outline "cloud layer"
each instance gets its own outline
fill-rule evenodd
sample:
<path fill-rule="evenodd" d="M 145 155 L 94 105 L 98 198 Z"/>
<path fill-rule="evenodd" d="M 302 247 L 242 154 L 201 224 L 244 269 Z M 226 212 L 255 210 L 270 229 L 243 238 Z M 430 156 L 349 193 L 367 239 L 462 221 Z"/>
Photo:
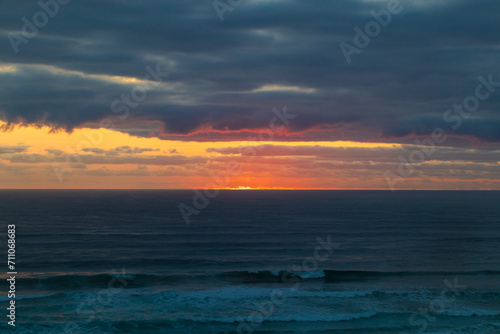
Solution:
<path fill-rule="evenodd" d="M 355 26 L 362 28 L 374 19 L 370 11 L 379 12 L 387 8 L 387 2 L 354 0 L 334 1 L 245 1 L 220 20 L 210 1 L 104 1 L 91 0 L 60 5 L 57 13 L 26 43 L 19 44 L 16 54 L 8 35 L 22 36 L 23 16 L 33 23 L 33 15 L 42 10 L 37 3 L 11 2 L 3 6 L 0 17 L 0 113 L 3 120 L 13 124 L 46 124 L 68 130 L 84 126 L 103 126 L 102 119 L 112 118 L 114 128 L 139 136 L 155 136 L 167 139 L 210 141 L 236 139 L 269 125 L 273 109 L 286 105 L 297 117 L 290 125 L 283 140 L 327 140 L 392 141 L 407 142 L 411 137 L 429 135 L 435 127 L 446 127 L 450 134 L 481 142 L 500 142 L 500 87 L 454 130 L 443 119 L 443 114 L 456 103 L 462 103 L 467 96 L 473 95 L 480 76 L 492 75 L 495 82 L 500 82 L 500 37 L 499 2 L 495 0 L 401 1 L 402 10 L 358 53 L 352 54 L 352 62 L 348 64 L 339 46 L 342 41 L 354 45 Z M 160 84 L 147 68 L 156 69 L 169 73 Z"/>

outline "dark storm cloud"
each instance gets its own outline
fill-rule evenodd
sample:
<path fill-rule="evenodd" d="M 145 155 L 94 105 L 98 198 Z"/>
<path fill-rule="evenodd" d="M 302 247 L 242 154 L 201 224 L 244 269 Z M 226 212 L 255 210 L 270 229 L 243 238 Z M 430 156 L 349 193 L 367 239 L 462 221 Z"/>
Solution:
<path fill-rule="evenodd" d="M 457 130 L 449 129 L 451 124 L 447 124 L 442 119 L 431 117 L 414 117 L 409 119 L 399 120 L 394 123 L 385 125 L 384 130 L 384 136 L 389 137 L 402 137 L 414 134 L 418 136 L 423 136 L 427 135 L 437 128 L 444 129 L 448 129 L 452 134 L 457 135 L 474 137 L 485 142 L 500 142 L 500 117 L 493 117 L 489 118 L 482 117 L 480 118 L 476 118 L 464 119 L 460 121 L 456 120 L 453 125 L 457 124 Z"/>
<path fill-rule="evenodd" d="M 125 116 L 112 110 L 110 104 L 122 94 L 130 94 L 136 83 L 117 80 L 115 76 L 143 79 L 147 72 L 146 67 L 159 65 L 170 73 L 164 84 L 149 87 L 146 98 L 127 111 L 127 122 L 163 122 L 163 132 L 152 135 L 182 135 L 205 127 L 227 132 L 268 127 L 273 107 L 285 106 L 298 117 L 288 126 L 293 134 L 287 140 L 333 140 L 338 139 L 377 140 L 389 137 L 401 140 L 408 136 L 429 134 L 436 126 L 440 126 L 443 112 L 475 91 L 478 76 L 492 73 L 494 80 L 500 81 L 499 48 L 500 4 L 497 0 L 401 1 L 403 9 L 359 54 L 353 54 L 351 64 L 347 63 L 339 47 L 341 41 L 353 44 L 354 26 L 364 27 L 371 19 L 370 10 L 380 11 L 387 8 L 387 1 L 297 1 L 246 1 L 220 21 L 210 1 L 73 1 L 59 7 L 59 12 L 15 53 L 8 39 L 8 32 L 20 33 L 23 15 L 30 20 L 40 8 L 36 2 L 11 2 L 3 5 L 0 17 L 0 85 L 0 111 L 4 120 L 15 123 L 47 124 L 69 130 L 90 122 L 98 125 L 103 118 Z M 500 142 L 500 87 L 475 112 L 475 119 L 466 119 L 458 129 L 451 129 L 450 134 L 475 138 L 483 141 Z M 325 136 L 323 132 L 302 132 L 324 127 L 345 129 Z M 140 129 L 134 129 L 133 134 L 141 135 Z M 1 70 L 12 65 L 16 70 Z M 49 69 L 39 65 L 53 65 Z"/>

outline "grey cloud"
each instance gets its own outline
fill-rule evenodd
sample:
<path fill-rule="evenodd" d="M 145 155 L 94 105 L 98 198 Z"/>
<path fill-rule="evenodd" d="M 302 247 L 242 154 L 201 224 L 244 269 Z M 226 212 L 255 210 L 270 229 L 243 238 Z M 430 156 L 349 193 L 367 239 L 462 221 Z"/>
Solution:
<path fill-rule="evenodd" d="M 0 146 L 0 154 L 18 153 L 27 151 L 28 146 Z"/>
<path fill-rule="evenodd" d="M 103 177 L 112 176 L 174 176 L 186 176 L 191 175 L 185 170 L 180 168 L 172 167 L 171 166 L 160 170 L 151 171 L 145 166 L 137 166 L 137 169 L 121 170 L 111 170 L 105 167 L 103 167 L 96 169 L 90 169 L 85 171 L 81 171 L 80 174 L 88 175 L 93 176 L 105 176 Z"/>
<path fill-rule="evenodd" d="M 238 131 L 268 127 L 271 109 L 286 104 L 297 117 L 290 125 L 291 135 L 285 140 L 367 140 L 385 140 L 385 135 L 401 142 L 406 137 L 432 130 L 433 125 L 421 124 L 423 118 L 436 119 L 451 105 L 474 92 L 477 76 L 491 74 L 500 81 L 499 49 L 500 37 L 499 2 L 495 0 L 472 0 L 440 1 L 431 6 L 424 1 L 402 1 L 405 10 L 394 18 L 348 66 L 338 46 L 341 41 L 352 43 L 354 26 L 361 26 L 373 19 L 368 12 L 385 8 L 386 3 L 356 0 L 304 2 L 299 0 L 250 2 L 240 6 L 221 23 L 210 1 L 101 1 L 91 0 L 83 2 L 72 2 L 60 8 L 60 13 L 15 55 L 6 34 L 21 29 L 21 16 L 28 17 L 40 9 L 36 3 L 9 2 L 0 15 L 0 57 L 4 63 L 18 66 L 17 72 L 0 72 L 0 113 L 3 119 L 12 123 L 47 124 L 69 130 L 90 123 L 98 124 L 103 118 L 120 116 L 110 110 L 110 102 L 124 94 L 129 94 L 134 85 L 100 80 L 87 75 L 97 74 L 143 78 L 148 65 L 162 64 L 172 74 L 165 80 L 169 85 L 155 87 L 147 92 L 147 98 L 130 111 L 127 121 L 164 123 L 163 132 L 152 134 L 163 137 L 188 134 L 201 128 L 211 128 L 221 131 Z M 499 133 L 500 92 L 496 92 L 480 110 L 484 123 L 472 121 L 464 125 L 455 135 L 490 142 L 500 142 Z M 87 76 L 67 75 L 25 65 L 48 64 L 61 69 L 84 72 Z M 288 90 L 258 91 L 266 85 L 312 89 L 311 93 Z M 342 131 L 306 132 L 324 126 L 344 129 Z M 231 138 L 232 134 L 198 137 L 204 140 Z M 132 134 L 150 136 L 152 131 L 135 129 Z"/>
<path fill-rule="evenodd" d="M 46 149 L 46 151 L 50 154 L 54 155 L 55 156 L 61 156 L 65 154 L 65 152 L 61 150 L 57 149 Z"/>
<path fill-rule="evenodd" d="M 142 153 L 147 152 L 159 151 L 159 149 L 147 148 L 134 147 L 126 146 L 122 146 L 107 150 L 106 150 L 98 148 L 83 148 L 82 151 L 87 152 L 89 152 L 97 154 L 114 155 L 127 154 L 138 154 Z"/>
<path fill-rule="evenodd" d="M 343 163 L 350 162 L 361 162 L 365 163 L 376 162 L 399 163 L 398 156 L 407 157 L 413 151 L 417 150 L 419 151 L 432 149 L 426 146 L 406 145 L 399 147 L 342 147 L 308 146 L 261 145 L 255 146 L 236 147 L 216 148 L 208 148 L 207 152 L 214 152 L 226 155 L 241 155 L 245 160 L 254 157 L 314 157 L 316 161 L 321 160 L 339 161 Z M 433 153 L 426 157 L 426 161 L 471 161 L 485 163 L 497 163 L 500 159 L 500 150 L 473 149 L 444 147 L 435 147 Z"/>
<path fill-rule="evenodd" d="M 97 154 L 104 154 L 108 151 L 103 149 L 91 147 L 89 148 L 83 148 L 82 151 L 85 152 L 89 152 Z"/>
<path fill-rule="evenodd" d="M 208 159 L 204 157 L 187 157 L 179 155 L 175 155 L 163 156 L 159 155 L 147 156 L 139 156 L 135 155 L 125 156 L 103 155 L 85 154 L 77 155 L 79 156 L 71 158 L 72 166 L 77 164 L 78 162 L 82 165 L 94 164 L 113 165 L 129 164 L 148 165 L 181 165 L 206 163 Z M 38 154 L 17 154 L 6 157 L 0 157 L 0 159 L 7 160 L 13 163 L 33 163 L 31 164 L 52 162 L 65 163 L 66 161 L 66 157 L 56 157 Z"/>
<path fill-rule="evenodd" d="M 53 160 L 52 158 L 44 155 L 38 154 L 15 154 L 17 155 L 12 155 L 8 160 L 13 163 L 39 163 L 52 162 Z"/>

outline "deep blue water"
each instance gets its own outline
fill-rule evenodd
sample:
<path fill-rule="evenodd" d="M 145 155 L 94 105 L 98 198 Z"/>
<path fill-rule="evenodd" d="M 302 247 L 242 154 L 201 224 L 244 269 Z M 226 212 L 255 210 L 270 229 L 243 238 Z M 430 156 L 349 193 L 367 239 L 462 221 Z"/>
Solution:
<path fill-rule="evenodd" d="M 4 191 L 0 192 L 0 227 L 6 235 L 8 224 L 16 224 L 16 333 L 226 333 L 482 333 L 500 333 L 500 192 L 408 191 L 393 192 L 377 191 L 223 191 L 186 224 L 178 209 L 180 203 L 192 205 L 193 191 Z M 12 331 L 4 315 L 0 332 Z M 9 302 L 5 292 L 0 301 L 5 314 Z M 6 259 L 7 249 L 4 237 L 1 245 Z M 8 268 L 4 264 L 2 279 Z"/>

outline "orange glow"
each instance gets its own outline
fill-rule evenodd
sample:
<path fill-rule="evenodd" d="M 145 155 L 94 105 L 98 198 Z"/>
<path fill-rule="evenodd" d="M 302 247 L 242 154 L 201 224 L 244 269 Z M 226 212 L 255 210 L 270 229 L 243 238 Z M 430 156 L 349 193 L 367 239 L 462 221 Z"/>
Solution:
<path fill-rule="evenodd" d="M 17 126 L 9 131 L 0 132 L 0 147 L 17 147 L 20 151 L 0 154 L 0 189 L 181 189 L 278 190 L 302 189 L 307 190 L 332 189 L 376 189 L 387 190 L 388 186 L 383 174 L 388 168 L 397 171 L 397 154 L 390 150 L 401 150 L 403 145 L 390 143 L 372 143 L 345 141 L 320 142 L 262 141 L 226 141 L 204 142 L 165 140 L 154 137 L 148 138 L 136 137 L 110 129 L 77 129 L 69 134 L 62 131 L 51 133 L 49 127 Z M 435 176 L 403 178 L 398 184 L 398 189 L 500 189 L 500 182 L 493 177 L 489 178 L 481 171 L 474 177 L 463 179 L 456 178 L 468 164 L 461 162 L 459 168 L 451 162 L 430 160 L 423 165 L 429 169 L 438 165 L 442 168 L 455 168 L 457 172 Z M 335 156 L 316 155 L 298 155 L 258 156 L 252 159 L 235 152 L 226 154 L 208 150 L 261 145 L 271 145 L 283 147 L 338 148 Z M 68 153 L 86 157 L 84 168 L 69 168 L 67 162 Z M 66 168 L 61 183 L 56 175 L 54 164 Z M 232 164 L 238 165 L 239 172 L 227 177 L 227 168 Z M 378 159 L 377 155 L 388 153 L 390 159 L 382 159 L 380 165 L 366 159 Z M 118 147 L 138 148 L 137 152 L 117 153 Z M 214 176 L 219 175 L 224 182 L 214 182 Z M 485 168 L 495 167 L 485 163 Z M 90 152 L 88 148 L 101 150 Z M 371 149 L 379 150 L 372 155 Z M 60 156 L 53 154 L 57 150 Z M 475 165 L 471 162 L 471 170 Z"/>
<path fill-rule="evenodd" d="M 219 188 L 215 188 L 213 189 L 228 190 L 295 190 L 295 188 L 277 187 L 256 187 L 242 186 L 238 186 L 236 187 L 231 187 Z"/>

